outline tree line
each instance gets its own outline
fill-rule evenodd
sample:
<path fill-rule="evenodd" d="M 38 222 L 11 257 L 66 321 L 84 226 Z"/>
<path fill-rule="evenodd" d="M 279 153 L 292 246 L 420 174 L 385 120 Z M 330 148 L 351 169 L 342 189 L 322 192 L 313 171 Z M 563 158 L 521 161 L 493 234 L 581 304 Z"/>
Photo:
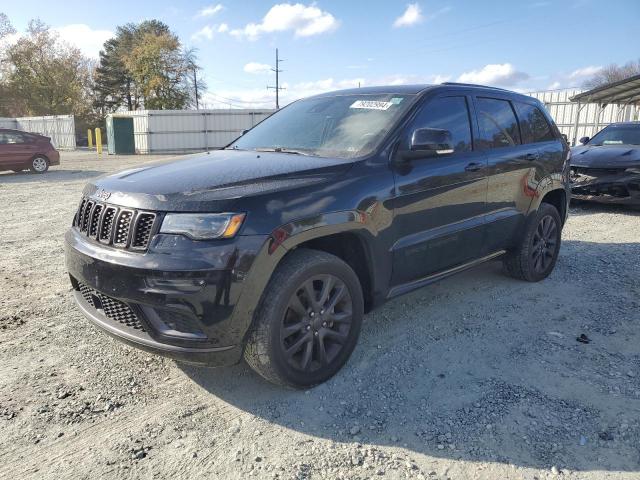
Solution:
<path fill-rule="evenodd" d="M 182 109 L 195 107 L 197 101 L 196 92 L 203 92 L 207 86 L 198 78 L 196 91 L 195 79 L 200 68 L 195 51 L 184 47 L 175 33 L 165 24 L 157 20 L 146 20 L 138 24 L 130 23 L 117 27 L 115 35 L 105 42 L 97 60 L 84 56 L 78 48 L 62 41 L 54 30 L 39 20 L 32 20 L 24 33 L 18 35 L 7 16 L 0 12 L 0 117 L 8 117 L 74 114 L 78 132 L 83 132 L 89 127 L 102 124 L 105 115 L 120 110 L 157 109 Z"/>

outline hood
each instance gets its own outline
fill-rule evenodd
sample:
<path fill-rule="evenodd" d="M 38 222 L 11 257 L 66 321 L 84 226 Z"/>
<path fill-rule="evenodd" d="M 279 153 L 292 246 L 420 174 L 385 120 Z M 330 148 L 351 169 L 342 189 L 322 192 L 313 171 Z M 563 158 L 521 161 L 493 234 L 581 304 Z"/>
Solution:
<path fill-rule="evenodd" d="M 99 178 L 85 187 L 84 194 L 120 206 L 161 211 L 221 211 L 230 209 L 237 199 L 312 185 L 328 181 L 347 171 L 352 164 L 349 160 L 298 155 L 283 153 L 228 150 L 220 150 L 159 162 L 151 163 Z"/>
<path fill-rule="evenodd" d="M 612 145 L 594 146 L 587 145 L 572 148 L 571 165 L 579 167 L 604 168 L 627 168 L 640 165 L 640 146 L 632 145 Z"/>

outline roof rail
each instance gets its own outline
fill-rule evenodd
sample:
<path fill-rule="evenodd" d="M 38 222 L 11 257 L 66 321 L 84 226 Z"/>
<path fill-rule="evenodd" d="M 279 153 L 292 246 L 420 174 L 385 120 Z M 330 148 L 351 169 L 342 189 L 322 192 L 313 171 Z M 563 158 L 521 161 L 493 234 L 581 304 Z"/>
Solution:
<path fill-rule="evenodd" d="M 492 89 L 502 91 L 510 91 L 506 89 L 492 86 L 488 86 L 484 85 L 467 83 L 451 82 L 443 82 L 440 84 L 445 85 L 464 86 L 471 87 L 475 87 Z"/>

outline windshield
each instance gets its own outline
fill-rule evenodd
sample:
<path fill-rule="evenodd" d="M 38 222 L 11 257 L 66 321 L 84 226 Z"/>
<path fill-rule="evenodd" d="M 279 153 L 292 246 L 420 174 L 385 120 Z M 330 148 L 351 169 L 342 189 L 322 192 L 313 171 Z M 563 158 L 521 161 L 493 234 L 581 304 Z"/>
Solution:
<path fill-rule="evenodd" d="M 293 103 L 269 117 L 237 140 L 228 147 L 233 149 L 278 151 L 326 157 L 351 158 L 363 156 L 372 152 L 401 115 L 406 112 L 414 95 L 386 94 L 366 95 L 354 94 L 305 99 Z"/>
<path fill-rule="evenodd" d="M 640 145 L 640 125 L 636 126 L 611 126 L 607 127 L 597 134 L 587 143 L 598 146 L 603 145 L 622 145 L 626 144 L 635 145 Z"/>

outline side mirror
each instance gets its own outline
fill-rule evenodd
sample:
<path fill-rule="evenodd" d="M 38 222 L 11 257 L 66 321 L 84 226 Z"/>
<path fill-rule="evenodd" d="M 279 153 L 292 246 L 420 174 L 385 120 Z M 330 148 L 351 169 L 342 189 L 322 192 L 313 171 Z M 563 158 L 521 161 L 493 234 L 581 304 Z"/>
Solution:
<path fill-rule="evenodd" d="M 447 130 L 430 128 L 421 128 L 416 130 L 411 134 L 410 147 L 410 151 L 418 153 L 438 155 L 450 154 L 454 152 L 454 149 L 451 132 Z"/>
<path fill-rule="evenodd" d="M 568 136 L 565 134 L 561 134 L 561 136 L 565 142 L 566 143 L 568 144 Z"/>
<path fill-rule="evenodd" d="M 590 138 L 591 137 L 586 136 L 581 138 L 580 138 L 579 142 L 584 145 L 585 145 L 589 142 Z"/>
<path fill-rule="evenodd" d="M 250 129 L 245 129 L 244 131 L 243 129 L 241 136 L 245 135 L 249 130 Z"/>

